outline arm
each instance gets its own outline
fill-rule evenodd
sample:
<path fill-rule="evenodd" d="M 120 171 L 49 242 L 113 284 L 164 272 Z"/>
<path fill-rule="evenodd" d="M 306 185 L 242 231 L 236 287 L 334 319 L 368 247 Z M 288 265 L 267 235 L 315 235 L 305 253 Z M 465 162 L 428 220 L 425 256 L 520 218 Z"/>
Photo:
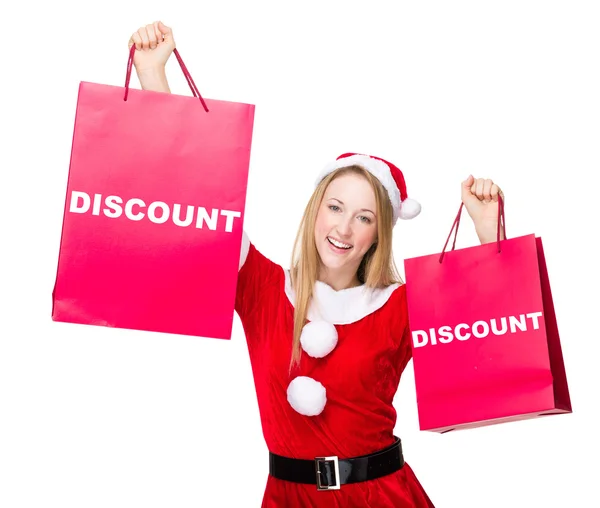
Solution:
<path fill-rule="evenodd" d="M 481 244 L 491 243 L 497 241 L 497 219 L 491 223 L 475 223 L 475 227 L 477 235 Z M 505 239 L 505 234 L 501 225 L 500 234 L 500 239 L 503 240 Z"/>
<path fill-rule="evenodd" d="M 164 67 L 162 68 L 140 70 L 136 70 L 142 89 L 147 90 L 161 92 L 170 93 L 170 90 Z"/>

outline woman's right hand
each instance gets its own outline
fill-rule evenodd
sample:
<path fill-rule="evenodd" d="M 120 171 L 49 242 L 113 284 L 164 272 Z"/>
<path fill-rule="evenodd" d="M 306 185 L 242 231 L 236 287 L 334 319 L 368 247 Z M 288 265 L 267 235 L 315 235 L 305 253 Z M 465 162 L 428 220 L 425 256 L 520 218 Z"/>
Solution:
<path fill-rule="evenodd" d="M 172 30 L 160 21 L 156 21 L 139 29 L 131 35 L 128 45 L 129 49 L 135 44 L 136 48 L 134 56 L 134 64 L 138 75 L 147 72 L 153 72 L 163 70 L 169 57 L 175 48 L 175 42 L 173 36 Z"/>

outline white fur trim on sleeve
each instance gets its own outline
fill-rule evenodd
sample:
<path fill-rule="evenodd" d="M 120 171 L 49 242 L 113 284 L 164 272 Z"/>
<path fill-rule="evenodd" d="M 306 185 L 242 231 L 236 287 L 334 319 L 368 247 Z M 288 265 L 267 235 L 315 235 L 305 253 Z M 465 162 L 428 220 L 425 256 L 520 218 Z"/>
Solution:
<path fill-rule="evenodd" d="M 247 258 L 249 250 L 250 245 L 250 241 L 248 236 L 244 230 L 242 238 L 241 250 L 240 255 L 239 266 L 238 270 L 241 269 L 245 262 Z"/>

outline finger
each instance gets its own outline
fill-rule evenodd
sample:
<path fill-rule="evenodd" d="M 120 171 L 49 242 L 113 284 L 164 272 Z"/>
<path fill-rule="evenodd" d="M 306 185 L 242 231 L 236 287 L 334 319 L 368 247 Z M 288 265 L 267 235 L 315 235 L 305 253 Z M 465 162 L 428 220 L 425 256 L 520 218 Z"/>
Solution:
<path fill-rule="evenodd" d="M 165 37 L 170 36 L 168 37 L 172 36 L 172 32 L 171 28 L 165 25 L 162 21 L 158 21 L 157 24 L 159 30 Z"/>
<path fill-rule="evenodd" d="M 501 192 L 498 185 L 497 184 L 493 184 L 491 187 L 490 191 L 491 199 L 492 201 L 497 202 L 499 193 Z"/>
<path fill-rule="evenodd" d="M 142 41 L 142 50 L 148 50 L 149 48 L 149 40 L 147 31 L 145 27 L 141 27 L 138 31 L 138 33 Z"/>
<path fill-rule="evenodd" d="M 146 32 L 148 36 L 149 44 L 150 49 L 155 49 L 157 44 L 157 39 L 154 28 L 154 25 L 151 24 L 146 26 Z"/>
<path fill-rule="evenodd" d="M 475 194 L 476 194 L 479 200 L 483 200 L 483 191 L 485 180 L 481 178 L 478 178 L 476 184 L 476 190 Z"/>
<path fill-rule="evenodd" d="M 494 184 L 492 180 L 490 179 L 486 179 L 484 180 L 483 191 L 483 197 L 485 202 L 491 202 L 492 199 L 491 194 L 491 189 Z"/>
<path fill-rule="evenodd" d="M 471 193 L 480 199 L 481 199 L 482 191 L 482 179 L 475 179 L 471 188 Z"/>
<path fill-rule="evenodd" d="M 461 199 L 464 203 L 471 199 L 472 198 L 471 187 L 474 180 L 473 176 L 469 175 L 461 184 Z"/>
<path fill-rule="evenodd" d="M 153 26 L 157 41 L 158 45 L 159 44 L 163 41 L 163 36 L 158 26 L 159 22 L 158 21 L 153 23 Z"/>
<path fill-rule="evenodd" d="M 136 50 L 141 50 L 142 48 L 142 40 L 138 32 L 134 32 L 136 33 L 133 33 L 131 38 L 130 41 L 131 41 L 135 44 L 136 48 Z"/>
<path fill-rule="evenodd" d="M 469 175 L 466 180 L 463 181 L 463 187 L 468 188 L 466 189 L 471 188 L 472 185 L 474 181 L 474 177 L 471 175 Z"/>

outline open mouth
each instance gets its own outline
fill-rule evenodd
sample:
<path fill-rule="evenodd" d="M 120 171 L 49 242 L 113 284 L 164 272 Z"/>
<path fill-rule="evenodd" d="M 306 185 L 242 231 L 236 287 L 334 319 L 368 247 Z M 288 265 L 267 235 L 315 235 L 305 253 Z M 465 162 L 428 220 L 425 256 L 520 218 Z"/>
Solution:
<path fill-rule="evenodd" d="M 346 250 L 352 249 L 352 245 L 341 242 L 330 237 L 327 237 L 328 242 L 335 247 L 339 249 Z"/>

